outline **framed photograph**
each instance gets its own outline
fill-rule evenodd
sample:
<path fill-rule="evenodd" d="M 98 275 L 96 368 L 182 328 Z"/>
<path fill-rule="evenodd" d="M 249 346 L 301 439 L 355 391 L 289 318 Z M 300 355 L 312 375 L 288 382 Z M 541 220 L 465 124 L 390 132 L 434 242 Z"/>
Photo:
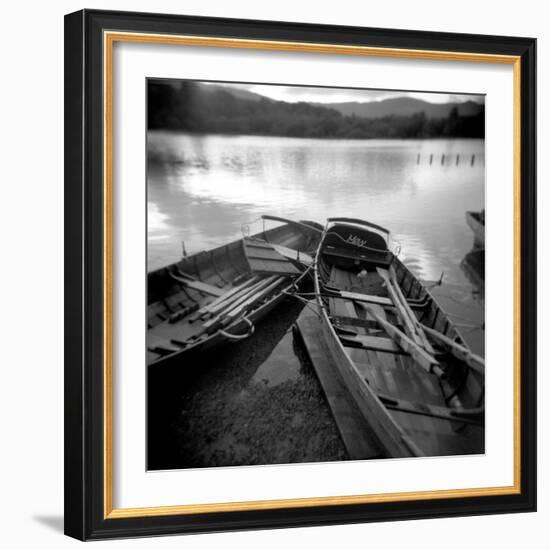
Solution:
<path fill-rule="evenodd" d="M 536 382 L 535 39 L 84 10 L 65 17 L 65 438 L 65 530 L 81 540 L 531 511 L 536 508 Z"/>

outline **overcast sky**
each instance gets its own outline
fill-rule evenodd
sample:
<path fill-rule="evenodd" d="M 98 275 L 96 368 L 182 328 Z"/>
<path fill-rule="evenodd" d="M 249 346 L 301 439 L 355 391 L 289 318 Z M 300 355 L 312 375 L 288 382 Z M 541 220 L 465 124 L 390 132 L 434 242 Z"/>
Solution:
<path fill-rule="evenodd" d="M 421 99 L 433 103 L 463 102 L 469 100 L 484 104 L 484 96 L 478 95 L 443 93 L 409 92 L 390 90 L 376 90 L 329 88 L 321 88 L 301 86 L 268 85 L 250 84 L 228 84 L 219 82 L 215 84 L 250 91 L 272 99 L 289 102 L 296 102 L 300 101 L 324 103 L 335 103 L 352 101 L 361 102 L 377 101 L 393 97 L 401 97 L 406 96 Z"/>

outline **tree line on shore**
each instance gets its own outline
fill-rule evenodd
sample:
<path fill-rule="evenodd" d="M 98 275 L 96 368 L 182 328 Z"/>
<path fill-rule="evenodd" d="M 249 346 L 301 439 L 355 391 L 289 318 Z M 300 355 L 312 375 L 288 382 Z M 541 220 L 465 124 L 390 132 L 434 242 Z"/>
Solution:
<path fill-rule="evenodd" d="M 360 139 L 385 138 L 424 138 L 455 137 L 484 138 L 484 109 L 472 116 L 462 116 L 455 107 L 446 118 L 428 118 L 423 111 L 409 116 L 392 115 L 379 118 L 363 118 L 352 115 L 347 117 L 335 109 L 303 102 L 293 103 L 273 100 L 259 96 L 255 99 L 239 97 L 222 88 L 202 86 L 194 82 L 182 81 L 152 81 L 148 82 L 148 129 L 176 130 L 200 134 L 252 135 L 294 137 Z"/>

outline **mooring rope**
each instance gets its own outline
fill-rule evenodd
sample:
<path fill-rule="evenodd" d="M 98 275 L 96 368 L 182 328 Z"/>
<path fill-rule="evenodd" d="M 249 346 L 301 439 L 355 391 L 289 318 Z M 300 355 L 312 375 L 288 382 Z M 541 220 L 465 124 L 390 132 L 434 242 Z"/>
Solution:
<path fill-rule="evenodd" d="M 304 298 L 298 293 L 293 292 L 283 291 L 283 293 L 290 297 L 291 297 L 295 298 L 303 303 L 304 303 L 305 307 L 308 307 L 319 319 L 323 319 L 317 310 L 317 309 L 315 305 L 313 305 L 311 301 Z"/>

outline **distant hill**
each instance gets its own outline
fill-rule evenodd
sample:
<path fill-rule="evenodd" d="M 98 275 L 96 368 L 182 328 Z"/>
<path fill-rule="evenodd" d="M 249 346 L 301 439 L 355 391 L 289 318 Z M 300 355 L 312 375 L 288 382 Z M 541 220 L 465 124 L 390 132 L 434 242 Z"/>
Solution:
<path fill-rule="evenodd" d="M 355 116 L 368 119 L 382 118 L 388 116 L 409 116 L 419 113 L 424 112 L 427 118 L 432 119 L 447 118 L 456 106 L 459 116 L 474 116 L 483 111 L 484 106 L 472 101 L 439 104 L 409 97 L 397 97 L 378 101 L 362 102 L 351 102 L 329 103 L 311 102 L 310 104 L 319 107 L 334 109 L 345 116 Z M 238 88 L 227 87 L 222 84 L 210 84 L 206 85 L 201 83 L 200 88 L 203 93 L 210 94 L 223 90 L 237 98 L 252 101 L 276 101 L 259 94 Z"/>
<path fill-rule="evenodd" d="M 315 105 L 329 107 L 338 111 L 345 116 L 350 116 L 354 115 L 358 117 L 374 119 L 389 116 L 410 116 L 417 113 L 424 112 L 427 118 L 434 119 L 445 118 L 449 116 L 453 108 L 457 107 L 459 116 L 473 116 L 478 114 L 483 111 L 484 107 L 476 102 L 468 101 L 461 103 L 450 103 L 442 104 L 432 103 L 415 98 L 405 97 L 397 97 L 379 101 L 365 102 L 348 102 L 324 104 L 318 103 Z"/>
<path fill-rule="evenodd" d="M 246 90 L 227 88 L 221 85 L 206 85 L 191 81 L 148 81 L 148 128 L 153 129 L 169 129 L 204 134 L 255 135 L 319 138 L 337 138 L 352 139 L 462 137 L 482 138 L 484 134 L 484 106 L 472 102 L 440 105 L 405 97 L 369 103 L 325 104 L 302 102 L 295 103 L 273 100 Z M 341 110 L 346 104 L 356 110 L 345 115 Z"/>
<path fill-rule="evenodd" d="M 256 93 L 241 89 L 237 88 L 229 87 L 223 86 L 225 85 L 199 83 L 200 91 L 206 94 L 213 94 L 219 91 L 224 91 L 230 93 L 234 97 L 241 99 L 253 101 L 267 100 L 272 101 L 266 97 Z"/>

